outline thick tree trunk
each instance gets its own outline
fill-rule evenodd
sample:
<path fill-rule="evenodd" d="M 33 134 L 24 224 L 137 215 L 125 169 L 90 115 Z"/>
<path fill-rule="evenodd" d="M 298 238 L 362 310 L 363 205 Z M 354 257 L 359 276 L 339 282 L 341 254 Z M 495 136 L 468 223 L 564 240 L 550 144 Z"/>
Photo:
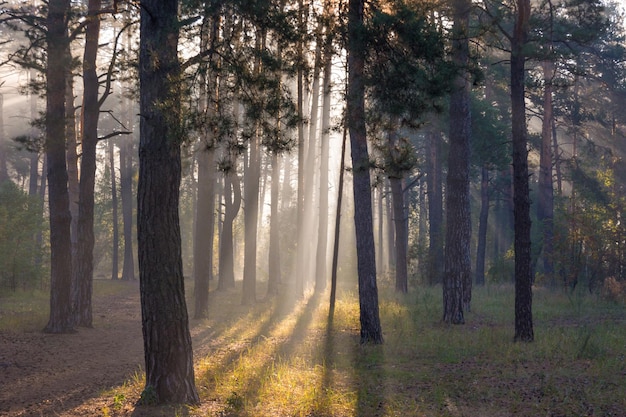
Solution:
<path fill-rule="evenodd" d="M 78 228 L 79 206 L 79 196 L 80 192 L 79 183 L 79 162 L 77 145 L 77 129 L 76 110 L 74 100 L 74 81 L 70 68 L 66 68 L 66 91 L 65 95 L 66 105 L 65 111 L 66 115 L 66 152 L 68 179 L 68 188 L 70 205 L 71 223 L 71 233 L 72 259 L 75 263 L 78 255 Z M 72 58 L 70 49 L 68 44 L 66 55 L 67 62 L 71 62 Z M 76 284 L 73 278 L 72 284 L 73 288 Z"/>
<path fill-rule="evenodd" d="M 181 177 L 181 145 L 180 70 L 177 53 L 179 23 L 177 19 L 178 0 L 144 0 L 141 7 L 140 50 L 140 133 L 138 199 L 138 214 L 137 219 L 141 299 L 146 378 L 146 385 L 141 398 L 142 403 L 198 403 L 199 399 L 194 380 L 193 356 L 184 291 L 179 214 L 179 189 Z"/>
<path fill-rule="evenodd" d="M 530 15 L 530 0 L 517 0 L 517 13 L 513 36 L 511 42 L 511 92 L 512 114 L 513 167 L 514 177 L 514 224 L 515 236 L 514 240 L 515 254 L 515 333 L 514 340 L 530 342 L 534 339 L 532 319 L 532 288 L 531 265 L 531 244 L 530 233 L 531 229 L 530 210 L 527 139 L 524 90 L 525 68 L 525 57 L 523 49 L 526 45 Z"/>
<path fill-rule="evenodd" d="M 480 191 L 481 199 L 481 207 L 479 217 L 479 224 L 476 261 L 475 278 L 475 283 L 478 285 L 485 285 L 485 270 L 486 242 L 488 221 L 489 207 L 489 171 L 487 167 L 483 166 L 481 170 L 481 187 Z"/>
<path fill-rule="evenodd" d="M 81 146 L 82 150 L 79 189 L 78 243 L 73 273 L 74 277 L 73 297 L 74 319 L 77 326 L 92 327 L 92 305 L 91 301 L 93 280 L 93 252 L 95 240 L 94 235 L 94 195 L 96 164 L 96 150 L 98 139 L 98 126 L 99 112 L 98 93 L 99 83 L 96 68 L 96 62 L 100 24 L 100 16 L 101 0 L 89 0 L 88 7 L 88 22 L 86 26 L 84 55 L 83 62 L 83 93 Z"/>
<path fill-rule="evenodd" d="M 365 56 L 365 42 L 363 38 L 364 0 L 349 0 L 348 13 L 348 73 L 347 120 L 350 137 L 353 168 L 353 189 L 355 212 L 354 216 L 357 246 L 357 264 L 358 272 L 361 336 L 361 343 L 383 343 L 383 338 L 379 315 L 378 293 L 376 278 L 375 252 L 373 234 L 370 169 L 370 163 L 367 145 L 365 119 L 365 91 L 364 78 Z"/>
<path fill-rule="evenodd" d="M 47 164 L 49 207 L 51 259 L 50 298 L 50 316 L 44 331 L 53 333 L 73 332 L 71 309 L 71 271 L 72 267 L 71 254 L 69 195 L 67 186 L 68 178 L 66 164 L 65 139 L 65 50 L 67 42 L 65 17 L 69 9 L 69 0 L 51 0 L 48 4 L 47 29 L 47 53 L 48 59 L 46 71 L 46 137 L 45 141 Z"/>
<path fill-rule="evenodd" d="M 453 61 L 459 66 L 461 73 L 455 78 L 450 100 L 450 142 L 446 196 L 446 225 L 445 258 L 443 283 L 444 323 L 459 324 L 464 323 L 464 309 L 469 309 L 471 294 L 471 273 L 470 254 L 471 226 L 469 185 L 471 120 L 470 109 L 470 85 L 465 69 L 469 63 L 469 16 L 472 2 L 465 0 L 454 0 L 453 5 L 454 20 L 453 33 Z"/>

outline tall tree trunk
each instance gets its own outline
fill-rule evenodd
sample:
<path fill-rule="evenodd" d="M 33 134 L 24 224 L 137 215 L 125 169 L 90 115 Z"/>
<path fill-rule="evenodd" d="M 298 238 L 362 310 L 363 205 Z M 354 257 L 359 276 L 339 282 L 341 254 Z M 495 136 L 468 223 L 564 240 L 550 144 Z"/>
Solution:
<path fill-rule="evenodd" d="M 516 0 L 517 12 L 511 46 L 511 92 L 512 114 L 513 167 L 514 177 L 514 224 L 515 236 L 514 240 L 515 254 L 515 333 L 514 340 L 530 342 L 534 339 L 532 319 L 532 288 L 531 265 L 531 245 L 530 232 L 531 228 L 527 149 L 527 138 L 524 89 L 525 69 L 525 58 L 524 49 L 526 45 L 530 15 L 530 0 Z"/>
<path fill-rule="evenodd" d="M 112 224 L 113 230 L 112 259 L 111 280 L 117 280 L 119 276 L 119 232 L 118 209 L 118 200 L 117 185 L 115 163 L 115 147 L 112 139 L 109 139 L 108 145 L 109 159 L 109 163 L 111 171 L 111 192 L 112 196 L 111 200 L 112 208 Z"/>
<path fill-rule="evenodd" d="M 196 214 L 195 212 L 194 249 L 194 319 L 208 318 L 209 300 L 209 283 L 212 278 L 213 262 L 213 247 L 215 224 L 215 184 L 216 180 L 215 153 L 215 145 L 213 137 L 213 132 L 207 129 L 201 139 L 197 151 L 198 173 Z M 210 69 L 203 65 L 200 72 L 200 95 L 199 112 L 205 112 L 210 117 L 215 114 L 214 99 L 218 97 L 217 86 L 217 77 L 206 71 L 212 71 L 214 66 Z M 206 16 L 205 27 L 203 31 L 202 48 L 205 52 L 212 45 L 217 44 L 220 22 L 219 10 L 210 17 Z M 212 54 L 209 59 L 213 62 L 216 58 Z"/>
<path fill-rule="evenodd" d="M 123 229 L 124 241 L 124 254 L 122 276 L 122 280 L 128 281 L 135 280 L 135 267 L 133 235 L 133 149 L 134 135 L 130 135 L 129 137 L 123 140 L 120 147 L 120 190 L 122 206 Z M 126 117 L 125 122 L 129 128 L 134 125 L 131 118 L 133 103 L 126 97 L 123 102 L 123 106 Z M 131 46 L 131 36 L 130 31 L 127 31 L 125 40 L 127 49 L 130 50 Z"/>
<path fill-rule="evenodd" d="M 50 0 L 48 4 L 47 27 L 47 53 L 48 60 L 46 70 L 46 137 L 45 141 L 47 165 L 50 230 L 51 264 L 50 291 L 50 316 L 44 331 L 52 333 L 73 332 L 71 308 L 71 277 L 72 269 L 70 228 L 71 216 L 69 208 L 69 198 L 67 185 L 68 179 L 66 163 L 65 134 L 65 79 L 66 73 L 65 50 L 68 40 L 66 34 L 66 15 L 69 10 L 69 0 Z"/>
<path fill-rule="evenodd" d="M 427 131 L 429 155 L 427 170 L 427 178 L 429 233 L 429 254 L 428 275 L 430 285 L 438 284 L 442 282 L 442 273 L 444 268 L 443 231 L 443 201 L 442 178 L 441 134 L 433 128 Z"/>
<path fill-rule="evenodd" d="M 486 242 L 488 221 L 489 207 L 489 170 L 485 165 L 481 169 L 481 187 L 480 191 L 481 199 L 481 207 L 479 217 L 479 224 L 477 250 L 475 276 L 475 281 L 477 285 L 485 285 L 485 270 Z"/>
<path fill-rule="evenodd" d="M 73 273 L 74 277 L 73 297 L 74 320 L 77 325 L 88 327 L 92 327 L 92 305 L 91 301 L 93 280 L 93 250 L 95 241 L 94 234 L 94 195 L 96 164 L 96 154 L 99 112 L 98 95 L 99 82 L 96 70 L 96 63 L 100 25 L 100 18 L 101 0 L 89 0 L 83 63 L 83 93 L 81 146 L 82 150 L 79 189 L 78 244 Z"/>
<path fill-rule="evenodd" d="M 199 399 L 194 380 L 193 356 L 184 289 L 179 216 L 179 190 L 181 178 L 181 145 L 180 68 L 177 53 L 179 28 L 177 0 L 143 0 L 141 10 L 139 73 L 140 77 L 140 133 L 138 199 L 138 212 L 137 219 L 141 299 L 146 381 L 141 401 L 161 403 L 198 403 Z"/>
<path fill-rule="evenodd" d="M 234 169 L 224 174 L 224 191 L 225 209 L 220 242 L 219 261 L 219 269 L 218 290 L 235 287 L 234 266 L 234 252 L 233 229 L 233 223 L 240 209 L 241 203 L 241 189 L 238 175 Z"/>
<path fill-rule="evenodd" d="M 379 315 L 378 294 L 376 276 L 375 253 L 373 235 L 370 169 L 370 163 L 367 145 L 365 119 L 365 92 L 364 75 L 366 46 L 363 37 L 364 11 L 364 0 L 349 0 L 348 19 L 348 69 L 347 120 L 350 137 L 353 168 L 353 189 L 355 212 L 354 216 L 357 246 L 357 264 L 359 289 L 360 323 L 361 327 L 360 336 L 361 343 L 383 343 L 383 338 Z"/>
<path fill-rule="evenodd" d="M 470 108 L 470 88 L 467 70 L 469 63 L 469 17 L 472 3 L 467 0 L 454 0 L 453 5 L 454 20 L 453 29 L 453 60 L 461 72 L 455 78 L 450 99 L 450 142 L 446 196 L 446 227 L 443 287 L 443 299 L 444 307 L 443 322 L 451 324 L 464 324 L 464 309 L 469 309 L 471 293 L 471 275 L 470 252 L 471 230 L 470 201 L 469 186 L 471 121 Z"/>
<path fill-rule="evenodd" d="M 392 198 L 390 197 L 391 193 L 389 181 L 385 181 L 383 194 L 389 197 L 385 199 L 385 207 L 386 217 L 387 225 L 386 223 L 387 237 L 387 261 L 388 269 L 395 269 L 396 256 L 395 237 L 395 227 L 393 223 L 392 206 Z"/>
<path fill-rule="evenodd" d="M 120 190 L 122 206 L 124 246 L 124 255 L 122 275 L 122 280 L 128 281 L 135 280 L 135 268 L 133 244 L 133 195 L 132 191 L 133 179 L 133 149 L 132 136 L 122 142 L 120 148 Z"/>
<path fill-rule="evenodd" d="M 298 164 L 297 199 L 297 242 L 296 265 L 296 271 L 294 275 L 294 292 L 296 297 L 302 297 L 304 289 L 304 280 L 305 248 L 304 242 L 306 238 L 304 231 L 304 212 L 305 158 L 304 107 L 304 72 L 303 68 L 304 56 L 304 41 L 299 39 L 297 45 L 298 62 L 297 77 L 297 90 L 296 107 L 297 115 L 299 120 L 297 129 L 298 133 Z M 305 26 L 303 14 L 305 10 L 303 0 L 298 0 L 298 21 L 299 31 L 302 35 L 305 31 Z"/>
<path fill-rule="evenodd" d="M 271 158 L 271 177 L 270 230 L 270 235 L 268 261 L 268 283 L 267 296 L 273 296 L 278 295 L 279 285 L 282 281 L 281 273 L 280 254 L 280 228 L 279 209 L 280 172 L 278 153 L 272 153 Z"/>
<path fill-rule="evenodd" d="M 332 28 L 328 27 L 325 42 L 323 59 L 324 73 L 322 87 L 322 107 L 320 165 L 319 204 L 319 215 L 318 238 L 316 252 L 316 291 L 320 291 L 326 288 L 328 269 L 327 263 L 328 253 L 328 231 L 329 209 L 329 159 L 330 151 L 329 147 L 330 129 L 331 86 L 332 68 Z"/>
<path fill-rule="evenodd" d="M 249 166 L 245 173 L 244 179 L 245 183 L 244 192 L 244 232 L 245 236 L 243 281 L 242 292 L 242 305 L 248 305 L 256 302 L 257 233 L 258 229 L 259 203 L 260 177 L 261 154 L 260 153 L 260 130 L 256 121 L 257 126 L 249 144 Z M 257 29 L 256 49 L 260 52 L 265 51 L 266 32 L 262 29 Z M 256 60 L 254 69 L 257 74 L 263 71 L 260 60 Z"/>
<path fill-rule="evenodd" d="M 395 230 L 396 244 L 396 256 L 395 291 L 405 293 L 408 291 L 408 274 L 407 265 L 408 241 L 405 212 L 404 195 L 402 188 L 402 179 L 398 178 L 390 177 L 389 180 L 391 188 L 393 207 L 393 214 Z"/>
<path fill-rule="evenodd" d="M 340 164 L 337 199 L 337 205 L 335 219 L 335 224 L 333 248 L 333 253 L 331 269 L 331 284 L 329 306 L 329 322 L 332 322 L 334 315 L 336 296 L 338 265 L 338 260 L 340 240 L 340 229 L 343 193 L 344 181 L 345 159 L 347 136 L 347 129 L 344 128 L 343 133 Z"/>
<path fill-rule="evenodd" d="M 544 111 L 542 125 L 542 137 L 540 159 L 540 168 L 538 184 L 537 219 L 542 230 L 543 242 L 543 261 L 544 273 L 549 283 L 554 286 L 555 284 L 553 272 L 553 237 L 554 233 L 553 220 L 554 205 L 552 167 L 553 160 L 552 155 L 552 131 L 553 117 L 552 94 L 552 80 L 554 76 L 554 63 L 550 61 L 544 61 L 542 64 L 544 75 L 544 96 L 543 103 Z"/>
<path fill-rule="evenodd" d="M 70 205 L 71 223 L 71 228 L 72 262 L 76 262 L 78 254 L 78 228 L 79 206 L 79 159 L 78 154 L 76 110 L 74 100 L 74 84 L 73 75 L 68 67 L 66 70 L 66 91 L 65 95 L 66 105 L 66 151 L 68 178 L 68 188 Z M 68 44 L 66 55 L 67 62 L 71 62 L 72 58 L 70 49 Z M 72 285 L 73 289 L 76 284 L 73 279 Z"/>

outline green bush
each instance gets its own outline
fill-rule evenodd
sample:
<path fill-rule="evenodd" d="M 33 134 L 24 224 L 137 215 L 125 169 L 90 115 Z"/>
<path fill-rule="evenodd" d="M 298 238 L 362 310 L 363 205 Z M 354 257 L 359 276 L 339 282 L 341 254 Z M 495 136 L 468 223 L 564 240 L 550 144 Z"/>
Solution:
<path fill-rule="evenodd" d="M 36 234 L 41 231 L 43 226 L 42 217 L 38 202 L 30 197 L 10 181 L 6 181 L 0 185 L 0 293 L 7 290 L 14 291 L 18 288 L 31 289 L 41 282 L 43 271 L 41 263 L 42 249 L 36 242 Z"/>

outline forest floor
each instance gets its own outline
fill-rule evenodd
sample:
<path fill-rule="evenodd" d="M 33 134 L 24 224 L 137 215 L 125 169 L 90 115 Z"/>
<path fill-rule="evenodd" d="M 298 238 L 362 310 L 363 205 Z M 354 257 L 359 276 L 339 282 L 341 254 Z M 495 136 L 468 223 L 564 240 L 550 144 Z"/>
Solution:
<path fill-rule="evenodd" d="M 467 315 L 465 326 L 445 326 L 440 323 L 440 287 L 420 288 L 404 296 L 382 287 L 380 307 L 385 343 L 379 346 L 359 346 L 358 300 L 353 289 L 340 290 L 333 323 L 327 322 L 327 295 L 309 295 L 298 303 L 276 298 L 249 306 L 240 306 L 240 288 L 220 293 L 212 292 L 209 319 L 191 321 L 197 386 L 202 403 L 193 407 L 175 406 L 163 407 L 135 406 L 144 384 L 139 283 L 96 280 L 94 296 L 94 327 L 63 336 L 41 333 L 47 318 L 45 293 L 28 298 L 0 298 L 0 417 L 59 416 L 147 417 L 160 416 L 244 417 L 279 416 L 321 417 L 369 417 L 398 416 L 437 417 L 626 416 L 626 310 L 622 303 L 608 303 L 593 295 L 575 295 L 536 289 L 534 307 L 536 341 L 530 344 L 512 343 L 512 286 L 491 286 L 475 290 L 473 311 Z"/>
<path fill-rule="evenodd" d="M 94 297 L 93 305 L 94 328 L 79 328 L 76 333 L 59 335 L 42 333 L 42 327 L 34 327 L 37 323 L 27 322 L 26 328 L 0 331 L 0 416 L 103 416 L 101 398 L 104 391 L 133 378 L 134 373 L 140 373 L 143 360 L 143 346 L 141 328 L 141 314 L 139 300 L 138 282 L 119 282 L 120 292 Z"/>

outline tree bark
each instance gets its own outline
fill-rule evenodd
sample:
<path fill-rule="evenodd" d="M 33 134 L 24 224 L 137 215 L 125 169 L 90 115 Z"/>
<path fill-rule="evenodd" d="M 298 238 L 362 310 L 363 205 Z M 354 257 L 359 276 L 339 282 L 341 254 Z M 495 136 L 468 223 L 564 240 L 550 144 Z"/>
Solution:
<path fill-rule="evenodd" d="M 238 174 L 233 170 L 225 173 L 224 182 L 224 191 L 225 209 L 220 242 L 219 261 L 219 269 L 218 290 L 235 287 L 234 266 L 233 222 L 240 209 L 241 203 L 241 189 Z"/>
<path fill-rule="evenodd" d="M 532 317 L 532 288 L 531 265 L 531 245 L 530 232 L 531 228 L 529 187 L 527 138 L 524 89 L 525 69 L 525 58 L 524 49 L 527 40 L 530 15 L 530 0 L 516 0 L 517 12 L 511 46 L 511 82 L 512 128 L 514 188 L 514 225 L 515 235 L 514 239 L 515 257 L 515 333 L 514 340 L 529 342 L 534 340 Z"/>
<path fill-rule="evenodd" d="M 347 120 L 350 137 L 353 168 L 353 189 L 355 212 L 354 216 L 357 247 L 357 264 L 359 289 L 360 323 L 361 327 L 360 336 L 361 343 L 383 343 L 383 338 L 379 315 L 378 293 L 376 278 L 375 252 L 373 234 L 370 169 L 370 164 L 366 136 L 365 113 L 365 89 L 364 78 L 366 46 L 363 37 L 364 9 L 364 0 L 350 0 L 348 7 L 348 69 Z"/>
<path fill-rule="evenodd" d="M 319 204 L 319 214 L 318 239 L 316 251 L 316 291 L 323 291 L 326 287 L 328 276 L 328 268 L 327 264 L 328 252 L 328 248 L 329 190 L 329 158 L 330 152 L 329 148 L 330 124 L 331 88 L 332 64 L 332 28 L 328 27 L 325 42 L 323 58 L 324 72 L 322 87 L 322 106 L 320 165 Z"/>
<path fill-rule="evenodd" d="M 471 275 L 470 252 L 471 227 L 469 183 L 471 122 L 470 105 L 470 88 L 467 70 L 469 63 L 469 16 L 472 2 L 465 0 L 454 0 L 453 5 L 454 20 L 453 29 L 453 60 L 460 72 L 455 78 L 450 99 L 450 142 L 446 196 L 446 218 L 445 257 L 443 284 L 443 299 L 444 307 L 443 322 L 451 324 L 464 324 L 464 309 L 469 309 L 471 294 Z"/>
<path fill-rule="evenodd" d="M 475 277 L 475 283 L 481 286 L 485 284 L 485 270 L 486 242 L 488 221 L 489 209 L 489 169 L 484 165 L 481 169 L 481 187 L 480 191 L 481 199 L 481 205 L 479 217 L 479 224 L 476 262 Z"/>
<path fill-rule="evenodd" d="M 68 41 L 66 34 L 66 15 L 69 9 L 69 0 L 50 0 L 48 4 L 47 27 L 47 55 L 48 59 L 46 71 L 46 137 L 45 141 L 47 164 L 51 252 L 50 315 L 44 331 L 52 333 L 64 333 L 73 331 L 71 308 L 71 274 L 72 270 L 70 228 L 71 217 L 69 209 L 69 198 L 67 185 L 68 179 L 66 164 L 65 139 L 65 78 L 66 74 L 65 49 Z"/>
<path fill-rule="evenodd" d="M 115 159 L 114 155 L 115 151 L 115 147 L 112 139 L 109 139 L 108 145 L 109 159 L 109 163 L 111 171 L 111 192 L 112 196 L 111 200 L 112 210 L 112 224 L 113 230 L 112 259 L 111 280 L 117 280 L 119 276 L 119 232 L 118 209 L 118 197 L 115 164 Z"/>
<path fill-rule="evenodd" d="M 407 229 L 405 212 L 404 195 L 402 188 L 402 179 L 391 177 L 389 179 L 391 188 L 393 204 L 393 214 L 395 230 L 396 244 L 396 256 L 395 291 L 404 293 L 408 292 L 408 272 L 407 265 L 408 243 Z"/>
<path fill-rule="evenodd" d="M 555 285 L 553 270 L 553 244 L 554 228 L 553 223 L 554 201 L 554 195 L 552 169 L 553 158 L 552 157 L 552 132 L 553 116 L 552 93 L 552 81 L 554 74 L 554 63 L 550 61 L 544 61 L 542 64 L 544 75 L 544 92 L 543 103 L 544 111 L 542 123 L 542 136 L 540 159 L 540 169 L 538 183 L 537 219 L 542 229 L 543 245 L 543 272 L 550 284 Z"/>
<path fill-rule="evenodd" d="M 430 285 L 438 284 L 442 282 L 442 273 L 444 268 L 443 231 L 443 201 L 442 178 L 441 134 L 433 128 L 428 130 L 428 142 L 429 156 L 427 164 L 427 178 L 429 233 L 429 254 L 428 275 Z"/>
<path fill-rule="evenodd" d="M 78 231 L 78 243 L 73 272 L 74 276 L 73 299 L 74 319 L 77 326 L 92 327 L 92 305 L 91 300 L 93 281 L 93 250 L 95 241 L 94 234 L 94 195 L 96 164 L 96 150 L 98 139 L 98 127 L 99 111 L 98 94 L 99 82 L 96 70 L 96 63 L 100 25 L 100 16 L 101 0 L 89 0 L 85 40 L 85 46 L 83 62 L 83 93 L 81 146 L 82 150 L 80 169 Z"/>
<path fill-rule="evenodd" d="M 137 228 L 142 316 L 146 378 L 146 385 L 140 401 L 144 403 L 198 403 L 199 399 L 194 380 L 193 356 L 184 291 L 179 214 L 179 189 L 181 178 L 181 142 L 180 67 L 177 54 L 179 26 L 177 17 L 178 0 L 143 0 L 141 10 L 139 73 L 140 77 L 140 136 Z"/>
<path fill-rule="evenodd" d="M 279 285 L 282 281 L 282 276 L 280 260 L 280 236 L 279 201 L 280 179 L 279 159 L 277 153 L 272 153 L 271 158 L 271 198 L 270 211 L 270 236 L 268 260 L 268 283 L 267 296 L 273 296 L 278 295 Z"/>

